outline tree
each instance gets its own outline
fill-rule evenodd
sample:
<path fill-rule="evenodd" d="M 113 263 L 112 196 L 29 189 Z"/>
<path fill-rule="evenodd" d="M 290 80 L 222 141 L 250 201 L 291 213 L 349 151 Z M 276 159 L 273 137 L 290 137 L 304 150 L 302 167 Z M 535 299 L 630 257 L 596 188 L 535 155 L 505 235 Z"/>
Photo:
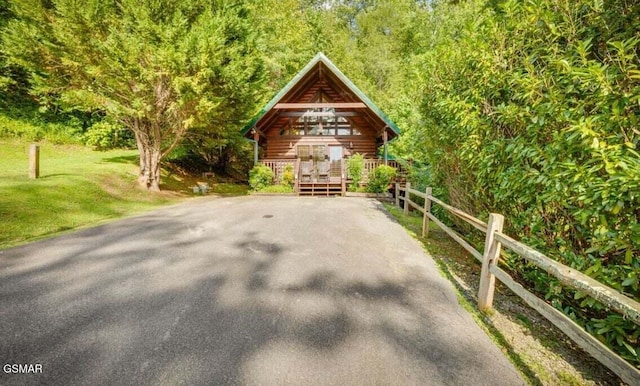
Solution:
<path fill-rule="evenodd" d="M 86 1 L 81 8 L 73 0 L 53 0 L 47 3 L 34 0 L 14 1 L 11 7 L 18 19 L 9 22 L 4 37 L 5 50 L 14 61 L 31 72 L 32 92 L 40 98 L 55 97 L 68 106 L 103 110 L 133 131 L 140 156 L 139 184 L 155 192 L 160 189 L 160 161 L 179 143 L 189 129 L 209 126 L 213 122 L 236 122 L 247 119 L 264 88 L 266 74 L 256 31 L 252 29 L 249 10 L 242 2 L 193 0 L 176 2 L 167 0 L 105 2 L 98 0 Z"/>
<path fill-rule="evenodd" d="M 3 45 L 0 45 L 0 91 L 4 95 L 0 100 L 0 108 L 3 108 L 10 103 L 7 102 L 17 99 L 22 99 L 27 95 L 26 91 L 28 87 L 27 76 L 23 69 L 8 62 Z M 11 11 L 7 0 L 0 0 L 0 32 L 15 16 Z"/>

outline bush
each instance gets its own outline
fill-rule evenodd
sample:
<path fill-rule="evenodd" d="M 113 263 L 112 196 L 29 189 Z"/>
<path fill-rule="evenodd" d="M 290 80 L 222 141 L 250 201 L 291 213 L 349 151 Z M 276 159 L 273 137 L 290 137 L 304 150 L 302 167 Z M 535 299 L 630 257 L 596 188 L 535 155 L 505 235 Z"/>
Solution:
<path fill-rule="evenodd" d="M 384 165 L 380 165 L 372 170 L 369 175 L 369 180 L 367 186 L 367 191 L 373 193 L 383 193 L 387 191 L 390 184 L 396 175 L 396 169 L 390 166 Z"/>
<path fill-rule="evenodd" d="M 354 192 L 357 190 L 362 179 L 364 168 L 364 155 L 356 153 L 348 159 L 347 164 L 348 175 L 351 180 L 349 187 L 349 191 Z"/>
<path fill-rule="evenodd" d="M 267 166 L 263 165 L 256 165 L 249 173 L 249 184 L 254 191 L 259 191 L 263 189 L 268 186 L 272 185 L 274 176 L 272 169 Z"/>
<path fill-rule="evenodd" d="M 40 141 L 46 139 L 56 144 L 71 143 L 78 143 L 78 138 L 76 135 L 79 130 L 72 121 L 68 124 L 60 123 L 51 123 L 38 120 L 33 118 L 29 119 L 15 118 L 0 114 L 0 137 L 13 137 L 22 138 L 28 141 Z"/>
<path fill-rule="evenodd" d="M 294 172 L 293 167 L 292 165 L 289 165 L 285 166 L 284 171 L 282 175 L 282 179 L 281 184 L 282 185 L 286 187 L 293 188 L 295 180 Z"/>
<path fill-rule="evenodd" d="M 132 145 L 132 139 L 127 130 L 123 128 L 119 125 L 108 121 L 100 121 L 92 125 L 83 136 L 83 140 L 85 144 L 92 147 L 97 150 L 105 150 L 114 148 L 125 147 Z"/>
<path fill-rule="evenodd" d="M 478 2 L 464 2 L 448 7 L 438 7 L 439 19 L 452 22 L 433 24 L 434 34 L 427 41 L 430 47 L 419 59 L 423 63 L 421 112 L 423 122 L 413 141 L 420 157 L 431 161 L 433 184 L 447 189 L 449 204 L 482 218 L 492 211 L 502 213 L 506 220 L 505 232 L 554 259 L 578 270 L 636 300 L 640 300 L 640 194 L 640 134 L 637 129 L 640 107 L 632 96 L 640 95 L 637 26 L 639 9 L 630 2 L 611 2 L 606 8 L 587 0 L 576 0 L 565 11 L 557 12 L 557 1 L 542 0 L 534 2 L 497 2 L 495 13 Z M 567 290 L 556 280 L 520 259 L 507 255 L 503 261 L 523 282 L 635 366 L 640 366 L 640 353 L 637 349 L 640 327 L 612 312 L 581 291 Z M 463 26 L 477 23 L 462 36 L 456 25 Z"/>

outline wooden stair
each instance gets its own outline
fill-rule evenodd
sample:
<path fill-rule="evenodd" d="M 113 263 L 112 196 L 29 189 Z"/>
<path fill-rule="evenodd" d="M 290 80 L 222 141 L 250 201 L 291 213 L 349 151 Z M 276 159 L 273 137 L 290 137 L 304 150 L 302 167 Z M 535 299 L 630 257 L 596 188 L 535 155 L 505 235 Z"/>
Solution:
<path fill-rule="evenodd" d="M 300 182 L 298 189 L 298 196 L 329 196 L 342 195 L 342 186 L 340 182 Z"/>

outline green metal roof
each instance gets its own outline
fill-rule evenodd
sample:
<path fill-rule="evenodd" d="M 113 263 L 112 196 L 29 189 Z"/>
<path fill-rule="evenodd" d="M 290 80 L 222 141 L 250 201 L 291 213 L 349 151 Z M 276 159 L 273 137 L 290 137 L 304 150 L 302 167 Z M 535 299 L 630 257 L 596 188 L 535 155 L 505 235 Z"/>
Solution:
<path fill-rule="evenodd" d="M 261 110 L 241 131 L 241 135 L 246 135 L 258 121 L 278 103 L 300 80 L 320 62 L 321 62 L 337 76 L 355 95 L 389 127 L 396 135 L 400 135 L 400 130 L 394 122 L 362 92 L 359 88 L 336 67 L 323 53 L 319 52 L 314 58 L 287 83 Z"/>

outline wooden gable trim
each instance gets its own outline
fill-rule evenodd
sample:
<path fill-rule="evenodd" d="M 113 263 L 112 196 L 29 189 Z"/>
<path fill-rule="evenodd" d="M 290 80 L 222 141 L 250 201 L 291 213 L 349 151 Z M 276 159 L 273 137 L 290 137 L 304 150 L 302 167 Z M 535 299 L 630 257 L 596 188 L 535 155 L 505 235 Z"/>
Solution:
<path fill-rule="evenodd" d="M 278 103 L 272 108 L 277 109 L 300 109 L 323 108 L 333 108 L 356 109 L 367 108 L 366 104 L 358 102 L 339 103 L 335 103 L 329 102 L 331 103 Z"/>

